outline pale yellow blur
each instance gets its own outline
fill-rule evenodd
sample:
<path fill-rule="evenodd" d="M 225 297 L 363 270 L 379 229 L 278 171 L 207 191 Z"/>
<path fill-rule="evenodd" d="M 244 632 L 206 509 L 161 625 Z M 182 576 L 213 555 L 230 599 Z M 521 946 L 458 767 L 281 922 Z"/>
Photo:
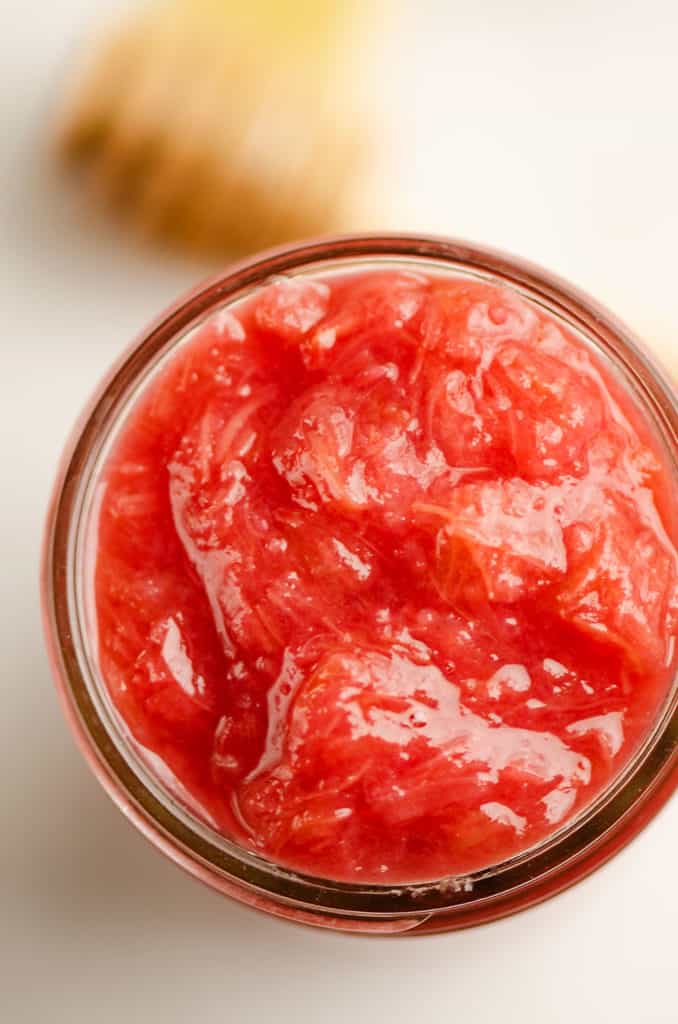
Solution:
<path fill-rule="evenodd" d="M 252 250 L 294 238 L 354 227 L 352 209 L 366 161 L 370 103 L 362 73 L 375 32 L 375 4 L 333 3 L 323 0 L 249 0 L 248 4 L 226 0 L 167 0 L 146 6 L 130 23 L 107 35 L 95 50 L 85 71 L 77 75 L 61 126 L 62 151 L 70 161 L 85 168 L 96 193 L 123 211 L 144 233 L 173 240 L 193 250 L 229 254 Z"/>

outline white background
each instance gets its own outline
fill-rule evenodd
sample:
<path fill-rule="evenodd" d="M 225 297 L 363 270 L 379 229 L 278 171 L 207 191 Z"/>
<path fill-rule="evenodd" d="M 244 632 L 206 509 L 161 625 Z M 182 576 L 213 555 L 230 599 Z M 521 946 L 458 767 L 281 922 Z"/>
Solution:
<path fill-rule="evenodd" d="M 37 593 L 40 534 L 50 483 L 64 438 L 91 387 L 125 342 L 170 299 L 202 272 L 194 266 L 154 256 L 89 211 L 53 170 L 45 150 L 53 110 L 71 54 L 86 26 L 113 4 L 83 0 L 0 0 L 0 456 L 0 635 L 3 666 L 0 687 L 0 1014 L 3 1020 L 58 1024 L 142 1022 L 344 1022 L 399 1021 L 528 1024 L 676 1024 L 676 960 L 678 801 L 673 802 L 634 844 L 596 876 L 538 909 L 481 929 L 427 939 L 365 940 L 297 928 L 254 914 L 205 890 L 162 859 L 127 825 L 86 771 L 58 711 L 42 646 Z M 454 233 L 508 248 L 563 273 L 607 303 L 671 361 L 678 318 L 675 242 L 678 231 L 676 109 L 678 93 L 678 13 L 671 2 L 500 0 L 411 0 L 380 78 L 402 113 L 390 156 L 395 199 L 384 226 Z"/>

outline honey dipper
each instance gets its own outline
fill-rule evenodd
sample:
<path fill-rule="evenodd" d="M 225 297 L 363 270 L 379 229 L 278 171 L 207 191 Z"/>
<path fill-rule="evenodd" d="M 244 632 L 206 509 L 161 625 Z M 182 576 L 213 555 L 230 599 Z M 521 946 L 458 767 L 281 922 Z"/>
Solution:
<path fill-rule="evenodd" d="M 272 245 L 293 238 L 351 227 L 351 202 L 356 190 L 367 131 L 357 85 L 359 58 L 371 28 L 370 4 L 327 0 L 165 0 L 148 7 L 102 42 L 76 80 L 62 119 L 60 147 L 67 160 L 84 168 L 95 190 L 129 215 L 145 233 L 176 242 L 204 254 L 233 254 Z"/>

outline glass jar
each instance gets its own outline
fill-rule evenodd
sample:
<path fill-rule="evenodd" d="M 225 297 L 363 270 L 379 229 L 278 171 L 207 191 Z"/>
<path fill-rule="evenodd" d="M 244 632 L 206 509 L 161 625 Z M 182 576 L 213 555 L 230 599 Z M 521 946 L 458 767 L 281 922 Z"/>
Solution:
<path fill-rule="evenodd" d="M 97 666 L 91 584 L 95 538 L 97 485 L 106 456 L 132 404 L 166 358 L 210 316 L 267 284 L 272 277 L 385 266 L 467 275 L 512 288 L 562 321 L 612 365 L 665 444 L 667 460 L 678 482 L 678 403 L 674 390 L 644 349 L 612 315 L 565 282 L 522 260 L 474 244 L 432 237 L 362 236 L 324 239 L 279 249 L 236 264 L 167 311 L 122 358 L 100 387 L 77 426 L 63 459 L 50 507 L 44 547 L 42 581 L 44 620 L 51 663 L 66 716 L 90 767 L 120 809 L 158 849 L 209 886 L 248 905 L 291 920 L 335 929 L 374 934 L 429 933 L 481 923 L 515 912 L 551 896 L 593 871 L 633 838 L 668 799 L 678 781 L 678 688 L 675 683 L 649 736 L 632 759 L 595 800 L 549 839 L 512 859 L 469 876 L 403 886 L 355 885 L 299 875 L 240 847 L 206 825 L 162 776 L 162 766 L 143 754 L 115 710 Z"/>

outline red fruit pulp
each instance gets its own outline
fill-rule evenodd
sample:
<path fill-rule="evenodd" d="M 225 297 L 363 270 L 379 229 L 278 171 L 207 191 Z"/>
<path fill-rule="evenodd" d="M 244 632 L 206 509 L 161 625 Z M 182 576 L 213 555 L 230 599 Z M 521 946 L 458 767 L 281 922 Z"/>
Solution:
<path fill-rule="evenodd" d="M 675 503 L 665 452 L 611 370 L 551 316 L 493 284 L 388 270 L 277 281 L 231 310 L 215 315 L 163 368 L 131 411 L 105 467 L 95 569 L 100 661 L 113 700 L 137 741 L 163 762 L 176 789 L 225 835 L 279 863 L 323 878 L 400 883 L 468 873 L 524 851 L 561 827 L 615 776 L 647 734 L 673 682 L 678 604 Z"/>

